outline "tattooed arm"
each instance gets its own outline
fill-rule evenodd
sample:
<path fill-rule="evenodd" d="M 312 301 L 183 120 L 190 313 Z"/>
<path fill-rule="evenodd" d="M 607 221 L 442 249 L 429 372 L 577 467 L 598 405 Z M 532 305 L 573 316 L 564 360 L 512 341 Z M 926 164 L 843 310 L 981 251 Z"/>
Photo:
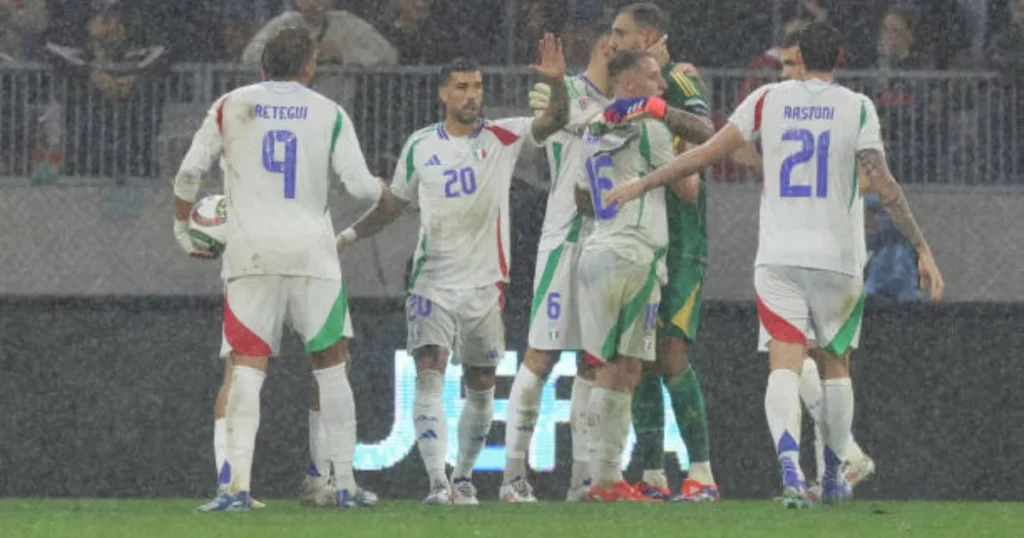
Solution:
<path fill-rule="evenodd" d="M 710 119 L 690 112 L 672 107 L 667 107 L 664 118 L 662 119 L 672 132 L 687 142 L 695 144 L 700 144 L 710 139 L 714 132 L 714 128 Z"/>
<path fill-rule="evenodd" d="M 878 149 L 865 149 L 857 152 L 856 156 L 861 184 L 860 188 L 862 192 L 868 191 L 877 194 L 884 208 L 907 241 L 917 250 L 920 276 L 922 288 L 926 280 L 930 281 L 930 290 L 932 298 L 936 300 L 941 299 L 944 293 L 944 282 L 928 244 L 911 211 L 903 190 L 889 170 L 883 150 Z"/>

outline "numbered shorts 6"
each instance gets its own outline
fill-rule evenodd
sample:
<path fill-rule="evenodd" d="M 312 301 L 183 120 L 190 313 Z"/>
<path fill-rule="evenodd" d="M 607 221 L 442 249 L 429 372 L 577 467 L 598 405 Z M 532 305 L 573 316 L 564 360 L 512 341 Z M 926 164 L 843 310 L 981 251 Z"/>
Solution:
<path fill-rule="evenodd" d="M 755 268 L 755 287 L 759 320 L 771 339 L 783 342 L 808 344 L 815 336 L 818 347 L 835 355 L 841 355 L 858 346 L 864 302 L 862 277 L 843 274 L 838 272 L 786 266 L 764 265 Z"/>
<path fill-rule="evenodd" d="M 657 281 L 656 264 L 639 264 L 626 259 L 611 251 L 603 250 L 585 250 L 581 256 L 578 271 L 580 284 L 578 292 L 583 350 L 599 359 L 607 361 L 618 355 L 632 357 L 647 361 L 655 361 L 655 344 L 660 288 Z"/>
<path fill-rule="evenodd" d="M 541 350 L 576 350 L 581 348 L 580 325 L 577 291 L 578 287 L 577 270 L 581 248 L 580 243 L 564 243 L 556 249 L 538 252 L 534 283 L 534 295 L 530 313 L 530 325 L 528 343 L 531 348 Z"/>
<path fill-rule="evenodd" d="M 344 338 L 350 338 L 353 334 L 347 303 L 346 289 L 340 280 L 321 279 L 308 277 L 267 275 L 243 277 L 229 280 L 226 285 L 224 309 L 223 335 L 229 348 L 239 354 L 254 356 L 273 356 L 278 354 L 284 325 L 291 327 L 303 341 L 308 352 L 321 352 Z"/>
<path fill-rule="evenodd" d="M 407 300 L 407 325 L 408 329 L 407 348 L 411 354 L 423 346 L 434 345 L 450 349 L 453 353 L 453 363 L 484 367 L 496 367 L 505 353 L 505 331 L 500 292 L 496 287 L 489 287 L 464 290 L 440 290 L 433 292 L 430 297 L 411 293 Z"/>

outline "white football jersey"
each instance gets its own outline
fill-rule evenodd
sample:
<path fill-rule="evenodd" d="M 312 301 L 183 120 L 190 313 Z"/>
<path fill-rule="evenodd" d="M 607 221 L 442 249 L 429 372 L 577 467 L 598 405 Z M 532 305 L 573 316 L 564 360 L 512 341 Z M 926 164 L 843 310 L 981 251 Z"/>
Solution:
<path fill-rule="evenodd" d="M 606 206 L 601 198 L 608 191 L 634 177 L 642 176 L 670 162 L 675 157 L 673 136 L 663 122 L 651 119 L 645 119 L 631 124 L 628 129 L 619 129 L 606 134 L 597 141 L 588 135 L 586 143 L 590 152 L 575 182 L 578 187 L 590 193 L 595 215 L 594 228 L 584 243 L 584 250 L 600 248 L 615 251 L 622 256 L 641 264 L 651 263 L 656 252 L 668 246 L 668 232 L 664 188 L 657 188 L 622 206 Z"/>
<path fill-rule="evenodd" d="M 860 275 L 866 258 L 862 199 L 859 192 L 856 163 L 856 152 L 867 149 L 884 150 L 875 106 L 869 98 L 839 85 L 812 79 L 804 81 L 788 81 L 764 86 L 756 90 L 742 102 L 730 119 L 748 141 L 760 139 L 763 153 L 764 183 L 760 211 L 759 245 L 755 264 L 794 266 L 833 271 L 851 275 Z"/>
<path fill-rule="evenodd" d="M 544 142 L 550 171 L 550 182 L 548 200 L 538 247 L 540 251 L 552 250 L 568 241 L 577 241 L 586 234 L 592 223 L 579 214 L 574 195 L 575 184 L 572 178 L 579 174 L 585 160 L 586 149 L 582 138 L 587 121 L 600 115 L 609 101 L 583 74 L 564 78 L 570 96 L 570 117 L 568 125 Z"/>
<path fill-rule="evenodd" d="M 341 275 L 328 199 L 330 170 L 339 175 L 349 194 L 363 200 L 377 200 L 380 195 L 380 183 L 368 170 L 350 119 L 343 109 L 331 100 L 296 82 L 275 82 L 256 84 L 233 90 L 216 101 L 193 140 L 179 173 L 204 173 L 219 156 L 225 176 L 224 194 L 227 200 L 227 245 L 223 257 L 223 278 L 231 278 L 252 275 L 284 275 L 339 279 Z"/>
<path fill-rule="evenodd" d="M 509 191 L 516 161 L 524 142 L 534 143 L 531 131 L 532 118 L 523 117 L 498 120 L 483 120 L 471 135 L 464 137 L 449 136 L 441 122 L 411 134 L 402 150 L 391 187 L 396 196 L 419 207 L 421 224 L 409 287 L 410 292 L 432 298 L 434 290 L 478 288 L 508 281 L 509 253 Z"/>

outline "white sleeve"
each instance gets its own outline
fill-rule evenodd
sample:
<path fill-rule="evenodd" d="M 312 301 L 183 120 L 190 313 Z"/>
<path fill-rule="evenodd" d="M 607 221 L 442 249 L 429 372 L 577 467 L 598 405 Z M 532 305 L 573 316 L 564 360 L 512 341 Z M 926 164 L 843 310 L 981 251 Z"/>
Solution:
<path fill-rule="evenodd" d="M 333 170 L 337 173 L 350 196 L 371 203 L 378 201 L 381 193 L 380 181 L 369 171 L 351 120 L 341 107 L 336 107 L 336 118 L 330 160 Z"/>
<path fill-rule="evenodd" d="M 764 104 L 764 99 L 770 88 L 770 85 L 765 85 L 751 92 L 737 108 L 729 118 L 729 122 L 736 126 L 740 131 L 743 136 L 744 140 L 749 142 L 755 140 L 760 136 L 761 116 Z"/>
<path fill-rule="evenodd" d="M 195 200 L 203 174 L 209 170 L 217 158 L 221 155 L 223 147 L 219 118 L 228 96 L 222 96 L 209 110 L 199 129 L 195 134 L 188 151 L 180 166 L 174 182 L 174 193 L 178 198 L 191 202 Z"/>
<path fill-rule="evenodd" d="M 658 168 L 674 160 L 676 156 L 674 148 L 673 136 L 666 125 L 663 122 L 655 120 L 647 120 L 650 127 L 648 130 L 648 135 L 650 143 L 650 161 L 653 168 Z"/>
<path fill-rule="evenodd" d="M 543 147 L 544 143 L 538 143 L 535 139 L 532 132 L 532 125 L 536 118 L 530 117 L 513 117 L 492 121 L 495 125 L 509 132 L 519 138 L 515 143 L 523 142 L 536 147 Z"/>
<path fill-rule="evenodd" d="M 856 150 L 875 149 L 884 151 L 884 147 L 881 135 L 880 123 L 877 113 L 876 108 L 871 99 L 865 96 L 861 96 L 860 128 L 857 140 Z"/>
<path fill-rule="evenodd" d="M 393 177 L 391 185 L 391 190 L 396 197 L 414 205 L 418 207 L 418 193 L 419 175 L 416 169 L 415 148 L 420 139 L 414 136 L 407 141 L 400 154 Z"/>

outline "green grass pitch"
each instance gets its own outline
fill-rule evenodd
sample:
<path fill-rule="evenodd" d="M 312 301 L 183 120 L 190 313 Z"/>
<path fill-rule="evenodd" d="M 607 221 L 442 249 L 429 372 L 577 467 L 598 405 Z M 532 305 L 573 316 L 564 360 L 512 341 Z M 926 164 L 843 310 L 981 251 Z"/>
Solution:
<path fill-rule="evenodd" d="M 0 536 L 7 538 L 115 538 L 119 537 L 148 538 L 236 538 L 282 537 L 287 538 L 414 537 L 556 538 L 717 537 L 817 538 L 952 537 L 999 537 L 1020 536 L 1024 527 L 1024 503 L 953 503 L 856 501 L 837 507 L 818 507 L 805 511 L 791 511 L 766 501 L 728 501 L 715 505 L 651 504 L 569 504 L 556 501 L 523 506 L 488 501 L 477 507 L 424 507 L 413 501 L 384 501 L 373 509 L 347 510 L 301 509 L 295 500 L 270 500 L 266 509 L 245 513 L 195 514 L 199 500 L 74 500 L 1 499 L 0 504 Z"/>

